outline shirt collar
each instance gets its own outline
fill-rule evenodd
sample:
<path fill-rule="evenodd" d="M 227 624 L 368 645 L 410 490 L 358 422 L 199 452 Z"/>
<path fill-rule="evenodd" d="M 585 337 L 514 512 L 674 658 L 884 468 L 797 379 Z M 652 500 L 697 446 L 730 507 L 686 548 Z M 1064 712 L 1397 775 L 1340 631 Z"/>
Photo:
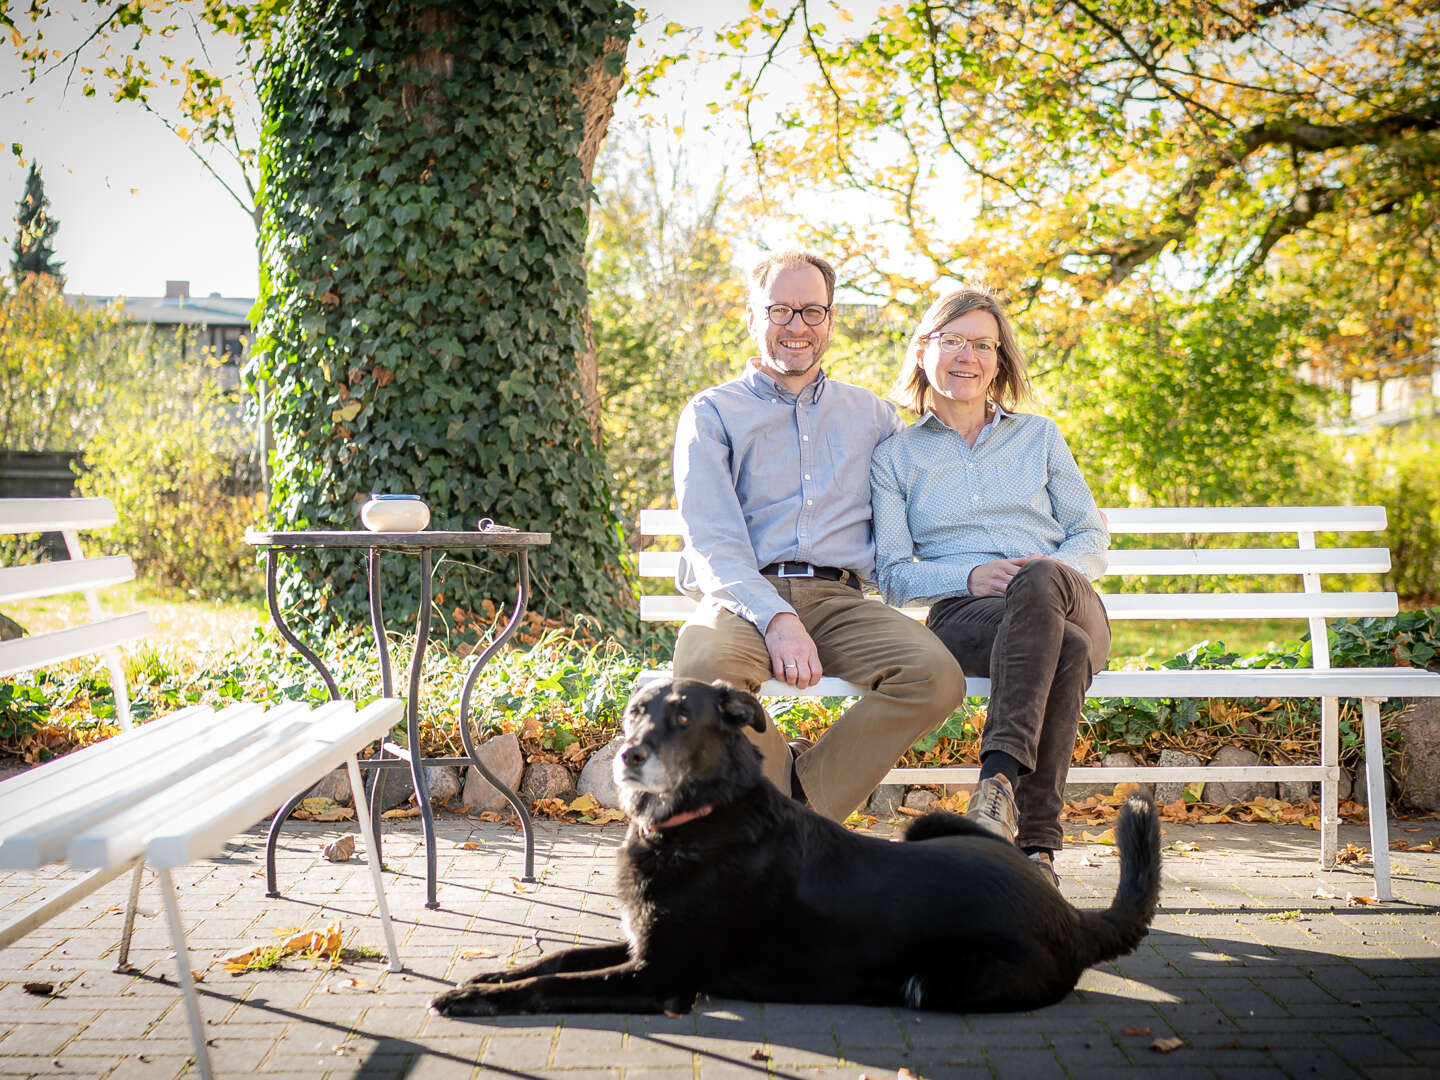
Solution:
<path fill-rule="evenodd" d="M 777 398 L 782 401 L 793 404 L 798 400 L 811 404 L 818 404 L 829 379 L 822 368 L 818 376 L 803 388 L 799 395 L 794 394 L 758 368 L 756 364 L 747 360 L 741 381 L 753 394 L 763 399 Z"/>
<path fill-rule="evenodd" d="M 953 430 L 938 417 L 932 409 L 928 410 L 909 426 L 914 427 L 929 427 L 933 429 L 947 431 Z M 981 431 L 977 439 L 984 438 L 988 431 L 998 426 L 1001 419 L 1011 416 L 998 403 L 990 402 L 994 410 L 994 415 Z"/>

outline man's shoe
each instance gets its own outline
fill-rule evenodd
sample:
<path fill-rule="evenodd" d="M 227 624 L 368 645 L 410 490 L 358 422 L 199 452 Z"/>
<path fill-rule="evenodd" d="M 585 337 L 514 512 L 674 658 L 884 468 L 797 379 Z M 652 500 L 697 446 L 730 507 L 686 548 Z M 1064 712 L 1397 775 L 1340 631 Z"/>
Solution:
<path fill-rule="evenodd" d="M 975 792 L 971 796 L 965 816 L 993 834 L 1013 844 L 1018 834 L 1018 812 L 1011 783 L 1002 773 L 981 780 Z"/>
<path fill-rule="evenodd" d="M 1053 886 L 1059 889 L 1058 875 L 1054 867 L 1054 853 L 1047 849 L 1038 849 L 1028 855 L 1029 860 L 1040 869 Z"/>
<path fill-rule="evenodd" d="M 791 785 L 791 797 L 802 804 L 806 802 L 807 798 L 800 781 L 795 765 L 795 761 L 799 756 L 812 748 L 814 744 L 812 740 L 801 738 L 796 738 L 788 743 L 792 758 Z"/>

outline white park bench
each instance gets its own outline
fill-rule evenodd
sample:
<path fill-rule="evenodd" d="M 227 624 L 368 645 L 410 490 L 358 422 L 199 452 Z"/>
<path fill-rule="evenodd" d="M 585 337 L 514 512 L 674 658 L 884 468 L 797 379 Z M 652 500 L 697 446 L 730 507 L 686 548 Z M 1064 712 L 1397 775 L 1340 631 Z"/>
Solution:
<path fill-rule="evenodd" d="M 138 726 L 131 718 L 118 646 L 150 631 L 149 616 L 143 612 L 104 618 L 97 590 L 135 576 L 128 556 L 84 559 L 77 533 L 115 524 L 115 510 L 106 499 L 0 499 L 0 535 L 62 532 L 71 559 L 0 568 L 0 602 L 83 591 L 93 622 L 0 642 L 0 678 L 97 652 L 107 656 L 121 733 L 0 782 L 0 870 L 34 870 L 56 862 L 84 872 L 32 907 L 0 925 L 0 948 L 8 946 L 109 881 L 133 869 L 116 967 L 126 969 L 143 869 L 147 863 L 157 876 L 171 931 L 177 972 L 200 1076 L 212 1075 L 172 871 L 220 853 L 228 839 L 258 822 L 297 791 L 304 790 L 340 764 L 347 764 L 392 970 L 401 970 L 356 756 L 365 746 L 388 735 L 404 712 L 400 699 L 381 699 L 359 709 L 352 701 L 331 702 L 317 708 L 298 703 L 269 707 L 241 703 L 222 709 L 194 706 Z"/>
<path fill-rule="evenodd" d="M 1321 794 L 1321 864 L 1333 866 L 1337 847 L 1339 763 L 1339 698 L 1356 698 L 1361 702 L 1376 897 L 1391 899 L 1379 704 L 1390 698 L 1440 697 L 1440 675 L 1417 668 L 1333 668 L 1330 663 L 1326 619 L 1396 615 L 1399 605 L 1393 592 L 1324 591 L 1321 575 L 1385 573 L 1391 566 L 1386 547 L 1316 547 L 1317 534 L 1383 530 L 1387 524 L 1384 507 L 1105 508 L 1112 537 L 1141 534 L 1184 534 L 1187 545 L 1195 534 L 1291 534 L 1295 546 L 1224 548 L 1111 549 L 1107 577 L 1263 576 L 1299 584 L 1285 591 L 1241 592 L 1101 593 L 1110 620 L 1202 620 L 1306 619 L 1312 640 L 1312 669 L 1169 670 L 1105 671 L 1096 676 L 1087 696 L 1094 698 L 1319 698 L 1322 703 L 1320 761 L 1310 764 L 1178 767 L 1077 767 L 1070 769 L 1067 783 L 1289 781 L 1318 781 Z M 975 783 L 978 766 L 894 768 L 884 780 L 892 784 Z M 693 611 L 696 602 L 674 593 L 642 595 L 641 618 L 648 621 L 681 621 Z M 802 692 L 774 679 L 762 685 L 761 696 L 856 696 L 860 690 L 838 678 L 826 677 Z M 645 510 L 639 521 L 644 542 L 667 537 L 672 543 L 683 535 L 678 510 Z M 673 551 L 641 551 L 640 577 L 673 579 L 680 553 Z M 989 679 L 967 677 L 967 697 L 988 698 Z M 667 669 L 642 672 L 640 682 L 670 677 Z M 906 607 L 906 613 L 923 620 L 927 609 Z"/>

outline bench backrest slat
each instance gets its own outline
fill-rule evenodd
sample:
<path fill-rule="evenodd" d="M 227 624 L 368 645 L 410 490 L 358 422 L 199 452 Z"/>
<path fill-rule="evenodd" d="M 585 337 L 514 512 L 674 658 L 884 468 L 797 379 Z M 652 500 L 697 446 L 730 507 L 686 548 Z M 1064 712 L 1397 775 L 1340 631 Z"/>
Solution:
<path fill-rule="evenodd" d="M 111 500 L 102 498 L 55 498 L 11 499 L 0 499 L 0 534 L 26 534 L 71 531 L 84 531 L 111 527 L 117 522 L 117 515 Z"/>
<path fill-rule="evenodd" d="M 75 592 L 83 593 L 91 622 L 0 644 L 0 675 L 9 675 L 99 652 L 103 653 L 112 688 L 117 717 L 124 732 L 133 729 L 130 700 L 119 646 L 144 636 L 152 630 L 148 614 L 139 612 L 113 619 L 105 619 L 98 589 L 134 579 L 134 567 L 127 555 L 85 559 L 79 535 L 80 531 L 108 528 L 118 519 L 112 501 L 101 498 L 45 498 L 37 499 L 0 499 L 0 534 L 61 533 L 69 558 L 0 569 L 0 602 Z"/>
<path fill-rule="evenodd" d="M 1298 507 L 1102 508 L 1112 534 L 1201 533 L 1274 533 L 1382 531 L 1388 523 L 1384 506 L 1336 506 L 1332 507 Z M 683 523 L 678 509 L 642 509 L 640 516 L 640 533 L 648 537 L 680 535 Z"/>
<path fill-rule="evenodd" d="M 1391 568 L 1389 552 L 1386 548 L 1273 549 L 1248 548 L 1244 549 L 1118 549 L 1110 551 L 1106 577 L 1191 574 L 1208 575 L 1230 574 L 1267 575 L 1338 573 L 1384 573 Z M 680 551 L 645 551 L 639 553 L 638 572 L 641 577 L 673 578 L 679 567 Z"/>
<path fill-rule="evenodd" d="M 97 558 L 62 561 L 0 568 L 0 602 L 22 600 L 101 588 L 133 580 L 135 575 L 132 561 L 129 556 L 118 555 Z"/>
<path fill-rule="evenodd" d="M 148 612 L 140 611 L 66 629 L 32 635 L 0 643 L 0 676 L 7 676 L 102 651 L 146 636 L 153 630 Z"/>

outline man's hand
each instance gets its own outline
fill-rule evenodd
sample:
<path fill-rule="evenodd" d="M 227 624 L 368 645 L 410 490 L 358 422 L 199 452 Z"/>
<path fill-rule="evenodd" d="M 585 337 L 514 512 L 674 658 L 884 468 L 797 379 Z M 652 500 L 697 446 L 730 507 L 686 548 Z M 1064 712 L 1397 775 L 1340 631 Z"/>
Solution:
<path fill-rule="evenodd" d="M 1030 561 L 1029 557 L 1011 559 L 996 560 L 980 564 L 971 571 L 968 578 L 968 583 L 971 594 L 978 597 L 1003 596 L 1011 581 L 1025 564 Z"/>
<path fill-rule="evenodd" d="M 771 660 L 773 677 L 799 689 L 805 689 L 815 684 L 823 674 L 816 646 L 797 615 L 786 611 L 772 617 L 767 626 L 764 637 Z"/>

